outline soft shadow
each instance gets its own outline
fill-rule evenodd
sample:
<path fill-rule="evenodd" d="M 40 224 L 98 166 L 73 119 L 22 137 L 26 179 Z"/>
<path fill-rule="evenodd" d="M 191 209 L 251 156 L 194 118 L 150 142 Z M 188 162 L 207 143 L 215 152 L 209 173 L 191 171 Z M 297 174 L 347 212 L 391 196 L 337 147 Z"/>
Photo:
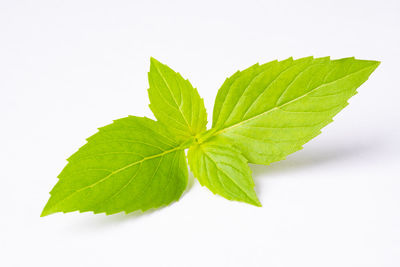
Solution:
<path fill-rule="evenodd" d="M 305 146 L 305 148 L 290 155 L 285 160 L 273 163 L 269 165 L 263 165 L 249 164 L 253 174 L 253 178 L 257 178 L 261 176 L 266 177 L 272 177 L 276 174 L 288 173 L 325 164 L 331 164 L 342 161 L 348 161 L 352 159 L 356 159 L 372 153 L 374 154 L 382 148 L 382 142 L 378 143 L 377 139 L 372 140 L 348 143 L 350 141 L 342 142 L 339 141 L 329 146 L 309 147 Z"/>
<path fill-rule="evenodd" d="M 104 213 L 100 214 L 91 214 L 91 216 L 83 219 L 83 221 L 79 220 L 76 225 L 72 225 L 70 226 L 80 231 L 86 229 L 94 230 L 117 225 L 123 223 L 145 217 L 150 216 L 159 212 L 162 212 L 164 208 L 177 204 L 174 202 L 166 206 L 159 208 L 151 209 L 144 212 L 142 211 L 138 211 L 132 212 L 128 214 L 123 213 L 123 212 L 111 215 L 105 215 Z M 179 201 L 181 201 L 187 193 L 193 187 L 194 183 L 194 178 L 193 173 L 189 172 L 188 180 L 188 184 Z M 79 216 L 78 212 L 75 216 Z"/>
<path fill-rule="evenodd" d="M 285 160 L 273 163 L 267 166 L 263 165 L 249 164 L 252 171 L 252 175 L 256 183 L 259 178 L 272 178 L 279 174 L 285 174 L 319 166 L 326 164 L 333 164 L 339 162 L 352 160 L 372 154 L 376 155 L 384 147 L 388 144 L 383 138 L 371 138 L 360 140 L 338 140 L 329 144 L 328 146 L 315 145 L 311 146 L 306 145 L 304 149 L 298 151 L 291 155 Z M 85 217 L 83 221 L 79 220 L 76 225 L 70 226 L 80 231 L 87 229 L 96 230 L 111 227 L 122 223 L 134 221 L 139 218 L 150 216 L 164 210 L 164 208 L 176 204 L 176 201 L 167 206 L 157 209 L 152 209 L 144 212 L 140 211 L 133 212 L 128 214 L 120 213 L 108 216 L 101 214 L 95 216 Z M 188 185 L 181 197 L 180 201 L 190 190 L 194 184 L 194 179 L 193 174 L 189 171 Z"/>

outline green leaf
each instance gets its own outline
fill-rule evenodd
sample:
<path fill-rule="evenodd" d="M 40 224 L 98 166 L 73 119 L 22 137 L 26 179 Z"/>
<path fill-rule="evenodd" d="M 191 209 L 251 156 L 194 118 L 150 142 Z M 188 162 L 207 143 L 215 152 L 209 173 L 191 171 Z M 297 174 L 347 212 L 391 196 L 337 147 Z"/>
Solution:
<path fill-rule="evenodd" d="M 318 58 L 308 57 L 296 60 L 290 58 L 280 62 L 274 61 L 261 65 L 257 64 L 228 78 L 220 89 L 216 97 L 213 115 L 213 135 L 220 135 L 230 140 L 245 156 L 251 163 L 266 164 L 283 159 L 289 154 L 301 149 L 304 144 L 320 133 L 321 128 L 331 122 L 333 117 L 348 104 L 347 100 L 356 93 L 356 89 L 367 80 L 370 75 L 380 63 L 376 61 L 358 60 L 351 58 L 332 60 L 328 58 Z"/>
<path fill-rule="evenodd" d="M 149 81 L 150 87 L 148 91 L 150 100 L 150 107 L 158 121 L 166 125 L 169 129 L 179 140 L 183 142 L 189 139 L 193 136 L 206 130 L 207 116 L 203 99 L 201 99 L 196 89 L 192 87 L 189 81 L 184 79 L 180 74 L 175 72 L 167 66 L 159 62 L 152 57 L 149 75 Z"/>
<path fill-rule="evenodd" d="M 98 133 L 89 138 L 87 143 L 68 159 L 68 163 L 59 176 L 59 181 L 51 192 L 51 196 L 43 211 L 42 216 L 57 212 L 69 212 L 79 210 L 80 212 L 91 211 L 95 213 L 102 213 L 111 214 L 123 211 L 127 213 L 137 210 L 147 210 L 165 205 L 179 199 L 187 184 L 188 172 L 183 148 L 179 146 L 178 142 L 171 137 L 163 125 L 150 119 L 130 116 L 116 121 L 110 125 L 100 128 Z"/>
<path fill-rule="evenodd" d="M 251 176 L 251 171 L 246 160 L 241 153 L 220 138 L 213 138 L 201 144 L 196 144 L 190 147 L 188 154 L 188 161 L 192 172 L 199 181 L 201 185 L 208 187 L 214 194 L 218 194 L 230 200 L 235 200 L 244 202 L 258 206 L 261 206 L 254 190 L 254 183 Z"/>

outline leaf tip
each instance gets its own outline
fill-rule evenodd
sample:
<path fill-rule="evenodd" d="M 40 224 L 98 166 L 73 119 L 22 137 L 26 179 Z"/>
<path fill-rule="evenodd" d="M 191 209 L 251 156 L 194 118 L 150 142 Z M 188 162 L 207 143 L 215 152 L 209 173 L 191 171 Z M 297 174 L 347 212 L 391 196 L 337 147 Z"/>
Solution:
<path fill-rule="evenodd" d="M 372 61 L 374 66 L 375 66 L 376 69 L 381 63 L 381 61 Z"/>
<path fill-rule="evenodd" d="M 252 200 L 251 204 L 250 202 L 249 204 L 250 204 L 257 207 L 262 207 L 262 205 L 260 201 L 256 198 L 257 199 Z"/>
<path fill-rule="evenodd" d="M 371 60 L 362 60 L 367 64 L 366 67 L 367 68 L 370 70 L 370 74 L 374 72 L 378 67 L 381 63 L 381 61 Z"/>
<path fill-rule="evenodd" d="M 46 205 L 40 215 L 40 217 L 44 217 L 49 215 L 53 213 L 51 210 L 49 210 L 47 205 Z"/>
<path fill-rule="evenodd" d="M 150 57 L 150 65 L 162 64 L 158 61 L 158 60 L 153 57 Z"/>
<path fill-rule="evenodd" d="M 52 214 L 55 213 L 59 212 L 61 210 L 56 210 L 58 209 L 54 206 L 54 202 L 52 201 L 52 197 L 50 197 L 50 198 L 44 207 L 41 214 L 40 213 L 40 217 L 44 217 Z"/>
<path fill-rule="evenodd" d="M 258 198 L 258 197 L 255 191 L 252 192 L 254 193 L 248 194 L 248 197 L 246 201 L 245 202 L 254 206 L 258 207 L 262 207 L 262 205 Z"/>

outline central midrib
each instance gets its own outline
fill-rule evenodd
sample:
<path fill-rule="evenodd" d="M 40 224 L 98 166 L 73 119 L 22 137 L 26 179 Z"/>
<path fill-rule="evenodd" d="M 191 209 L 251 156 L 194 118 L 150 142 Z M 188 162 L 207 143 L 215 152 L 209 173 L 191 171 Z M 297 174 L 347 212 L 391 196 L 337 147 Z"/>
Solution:
<path fill-rule="evenodd" d="M 178 146 L 174 148 L 155 155 L 149 156 L 142 159 L 138 161 L 133 162 L 118 169 L 113 171 L 103 178 L 99 180 L 92 184 L 88 185 L 73 192 L 66 197 L 56 202 L 55 205 L 57 205 L 62 202 L 68 199 L 77 193 L 78 193 L 89 188 L 93 187 L 98 184 L 106 180 L 115 174 L 120 172 L 126 169 L 141 163 L 148 160 L 159 157 L 177 150 L 184 149 L 180 146 Z"/>
<path fill-rule="evenodd" d="M 167 87 L 174 101 L 174 102 L 178 109 L 181 114 L 181 115 L 185 122 L 191 134 L 193 133 L 193 131 L 182 110 L 180 105 L 178 105 L 177 101 L 170 87 L 168 82 L 167 81 L 164 76 L 158 68 L 158 66 L 155 66 L 156 71 L 157 71 L 163 80 Z"/>
<path fill-rule="evenodd" d="M 350 76 L 358 73 L 368 68 L 371 68 L 371 66 L 368 66 L 357 71 L 346 75 L 331 82 L 322 84 L 311 90 L 305 94 L 298 97 L 281 105 L 274 107 L 259 114 L 253 117 L 247 119 L 243 121 L 237 123 L 225 128 L 221 129 L 208 137 L 207 139 L 203 140 L 203 142 L 214 136 L 216 136 L 225 132 L 229 130 L 237 127 L 241 125 L 265 115 L 269 113 L 284 107 L 307 96 L 313 92 L 317 90 L 323 86 L 325 86 L 329 85 L 346 78 Z"/>

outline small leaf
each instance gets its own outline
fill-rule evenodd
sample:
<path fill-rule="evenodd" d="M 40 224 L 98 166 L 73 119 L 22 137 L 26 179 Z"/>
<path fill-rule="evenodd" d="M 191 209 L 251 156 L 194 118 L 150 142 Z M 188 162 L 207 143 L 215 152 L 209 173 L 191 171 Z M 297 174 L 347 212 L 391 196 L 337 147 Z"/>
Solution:
<path fill-rule="evenodd" d="M 99 129 L 99 132 L 88 139 L 88 143 L 68 159 L 69 162 L 59 176 L 59 181 L 51 192 L 51 196 L 43 211 L 42 216 L 57 212 L 88 211 L 111 214 L 123 211 L 127 213 L 137 210 L 147 210 L 165 205 L 179 199 L 187 185 L 188 173 L 184 151 L 167 133 L 163 125 L 150 119 L 131 116 L 117 120 L 113 123 Z"/>
<path fill-rule="evenodd" d="M 188 159 L 191 170 L 196 178 L 199 180 L 200 184 L 209 188 L 214 194 L 218 194 L 230 200 L 242 201 L 257 206 L 261 206 L 254 190 L 254 183 L 251 176 L 251 171 L 245 158 L 235 149 L 228 143 L 224 142 L 221 138 L 213 138 L 201 144 L 196 144 L 191 147 L 188 152 Z"/>
<path fill-rule="evenodd" d="M 150 87 L 148 91 L 150 100 L 150 107 L 156 118 L 168 127 L 171 132 L 177 136 L 179 140 L 183 142 L 188 140 L 193 136 L 206 130 L 207 116 L 203 99 L 201 99 L 196 89 L 192 87 L 189 81 L 184 79 L 180 74 L 175 72 L 167 66 L 159 62 L 152 57 L 149 75 L 149 81 Z"/>
<path fill-rule="evenodd" d="M 266 164 L 283 159 L 289 154 L 301 149 L 302 145 L 319 134 L 321 129 L 332 121 L 333 117 L 347 105 L 347 100 L 356 93 L 356 89 L 367 80 L 370 75 L 380 63 L 376 61 L 357 60 L 353 58 L 334 60 L 327 58 L 316 58 L 308 57 L 296 60 L 290 58 L 280 62 L 274 61 L 261 65 L 257 64 L 243 71 L 236 73 L 225 81 L 218 93 L 215 102 L 213 116 L 213 135 L 220 135 L 230 140 L 245 156 L 251 163 Z"/>

